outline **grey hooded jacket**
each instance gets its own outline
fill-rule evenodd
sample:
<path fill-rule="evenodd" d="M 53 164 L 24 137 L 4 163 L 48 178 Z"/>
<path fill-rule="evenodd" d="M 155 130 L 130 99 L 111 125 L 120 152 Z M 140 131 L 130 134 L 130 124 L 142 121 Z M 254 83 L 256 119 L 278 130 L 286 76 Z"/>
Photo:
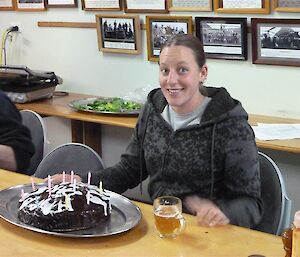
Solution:
<path fill-rule="evenodd" d="M 152 199 L 164 195 L 173 195 L 182 199 L 186 196 L 194 195 L 214 201 L 229 219 L 230 223 L 246 227 L 252 227 L 259 222 L 262 214 L 262 205 L 260 195 L 260 178 L 258 158 L 258 153 L 253 132 L 247 120 L 248 116 L 239 101 L 232 98 L 224 88 L 205 88 L 208 96 L 212 98 L 203 114 L 200 125 L 193 125 L 174 131 L 161 115 L 163 110 L 167 103 L 160 89 L 155 89 L 149 93 L 147 102 L 139 117 L 132 139 L 119 163 L 110 168 L 93 173 L 92 182 L 97 184 L 101 178 L 105 188 L 120 193 L 139 184 L 141 180 L 150 176 L 148 190 Z"/>

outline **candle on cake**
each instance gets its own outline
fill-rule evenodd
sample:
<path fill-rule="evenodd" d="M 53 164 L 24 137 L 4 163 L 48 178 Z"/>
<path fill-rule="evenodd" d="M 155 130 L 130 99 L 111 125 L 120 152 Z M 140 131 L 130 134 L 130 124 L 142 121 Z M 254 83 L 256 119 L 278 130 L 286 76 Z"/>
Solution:
<path fill-rule="evenodd" d="M 87 182 L 88 186 L 90 186 L 91 178 L 91 172 L 88 172 L 88 177 Z"/>
<path fill-rule="evenodd" d="M 71 181 L 69 182 L 73 183 L 74 175 L 74 171 L 72 169 L 71 174 Z"/>
<path fill-rule="evenodd" d="M 29 179 L 31 179 L 32 191 L 35 191 L 36 190 L 34 182 L 32 177 Z"/>
<path fill-rule="evenodd" d="M 100 181 L 99 186 L 100 193 L 103 193 L 103 188 L 102 181 Z"/>
<path fill-rule="evenodd" d="M 48 186 L 49 198 L 51 195 L 51 177 L 52 176 L 48 175 Z"/>

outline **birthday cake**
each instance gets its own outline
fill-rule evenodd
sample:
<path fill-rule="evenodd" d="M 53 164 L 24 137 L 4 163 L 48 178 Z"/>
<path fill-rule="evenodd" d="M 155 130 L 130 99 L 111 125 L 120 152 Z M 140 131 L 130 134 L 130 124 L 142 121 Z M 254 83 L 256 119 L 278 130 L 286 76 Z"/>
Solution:
<path fill-rule="evenodd" d="M 84 229 L 93 227 L 109 218 L 111 212 L 110 197 L 107 191 L 100 189 L 95 186 L 82 183 L 66 183 L 57 184 L 50 186 L 50 188 L 45 185 L 29 193 L 23 193 L 19 202 L 19 207 L 18 216 L 19 220 L 26 224 L 45 230 L 54 231 L 68 231 Z"/>

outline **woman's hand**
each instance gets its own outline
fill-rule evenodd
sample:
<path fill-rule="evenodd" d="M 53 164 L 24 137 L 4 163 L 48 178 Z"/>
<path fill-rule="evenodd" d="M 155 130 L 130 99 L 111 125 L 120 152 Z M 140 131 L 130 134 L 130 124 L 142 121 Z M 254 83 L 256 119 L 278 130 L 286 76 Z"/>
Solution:
<path fill-rule="evenodd" d="M 63 177 L 64 175 L 62 174 L 56 174 L 52 176 L 51 177 L 51 182 L 55 184 L 58 183 L 62 182 L 63 181 Z M 71 182 L 71 175 L 69 174 L 65 174 L 65 180 L 67 182 Z M 73 179 L 76 179 L 76 182 L 81 182 L 81 177 L 77 175 L 75 175 L 74 174 Z M 45 180 L 47 183 L 48 179 L 48 178 L 46 178 Z"/>
<path fill-rule="evenodd" d="M 184 199 L 184 204 L 188 210 L 192 213 L 196 215 L 197 219 L 197 223 L 202 226 L 209 226 L 209 227 L 228 224 L 230 222 L 228 218 L 226 216 L 219 208 L 216 204 L 211 201 L 207 199 L 201 198 L 197 196 L 189 196 Z"/>

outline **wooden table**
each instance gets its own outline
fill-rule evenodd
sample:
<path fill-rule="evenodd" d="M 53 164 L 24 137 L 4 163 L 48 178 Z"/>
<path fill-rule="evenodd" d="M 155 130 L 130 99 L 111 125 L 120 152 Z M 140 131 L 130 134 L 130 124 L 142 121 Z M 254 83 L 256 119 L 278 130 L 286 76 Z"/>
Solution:
<path fill-rule="evenodd" d="M 84 98 L 93 97 L 96 96 L 72 93 L 66 96 L 57 96 L 50 99 L 36 101 L 31 103 L 17 104 L 18 109 L 29 109 L 35 111 L 40 114 L 43 115 L 53 116 L 66 118 L 71 120 L 72 130 L 72 138 L 73 142 L 81 142 L 90 146 L 100 153 L 101 153 L 101 137 L 99 136 L 101 133 L 101 124 L 130 128 L 134 128 L 137 121 L 137 117 L 129 117 L 131 116 L 124 117 L 108 115 L 102 115 L 80 112 L 75 111 L 70 107 L 68 105 L 71 101 Z M 300 139 L 294 139 L 292 140 L 277 140 L 267 141 L 257 140 L 257 146 L 261 148 L 296 153 L 300 153 Z M 249 121 L 251 125 L 256 125 L 258 122 L 263 123 L 300 123 L 300 120 L 274 117 L 251 114 L 249 116 Z"/>
<path fill-rule="evenodd" d="M 70 93 L 65 96 L 54 96 L 53 98 L 47 99 L 38 100 L 30 103 L 16 104 L 16 105 L 19 110 L 28 109 L 32 110 L 38 113 L 43 116 L 52 116 L 64 118 L 71 120 L 72 137 L 72 141 L 75 142 L 83 143 L 91 147 L 101 155 L 101 124 L 130 128 L 134 128 L 137 121 L 137 116 L 132 116 L 104 115 L 83 112 L 79 112 L 70 107 L 68 104 L 72 101 L 85 98 L 94 97 L 96 96 Z"/>
<path fill-rule="evenodd" d="M 95 238 L 67 238 L 48 235 L 30 231 L 11 224 L 0 218 L 0 257 L 32 257 L 49 256 L 62 257 L 66 256 L 71 257 L 99 257 L 103 256 L 108 257 L 113 256 L 124 257 L 128 256 L 133 257 L 149 257 L 153 256 L 158 257 L 209 257 L 246 257 L 253 254 L 259 254 L 268 257 L 284 257 L 284 252 L 280 237 L 252 230 L 230 225 L 220 227 L 210 228 L 201 227 L 195 224 L 194 216 L 183 214 L 187 221 L 187 226 L 183 234 L 175 239 L 160 239 L 155 230 L 151 205 L 135 202 L 140 208 L 142 212 L 142 220 L 136 227 L 129 231 L 119 235 Z M 0 190 L 18 184 L 30 183 L 29 177 L 24 175 L 2 170 L 0 168 Z"/>

